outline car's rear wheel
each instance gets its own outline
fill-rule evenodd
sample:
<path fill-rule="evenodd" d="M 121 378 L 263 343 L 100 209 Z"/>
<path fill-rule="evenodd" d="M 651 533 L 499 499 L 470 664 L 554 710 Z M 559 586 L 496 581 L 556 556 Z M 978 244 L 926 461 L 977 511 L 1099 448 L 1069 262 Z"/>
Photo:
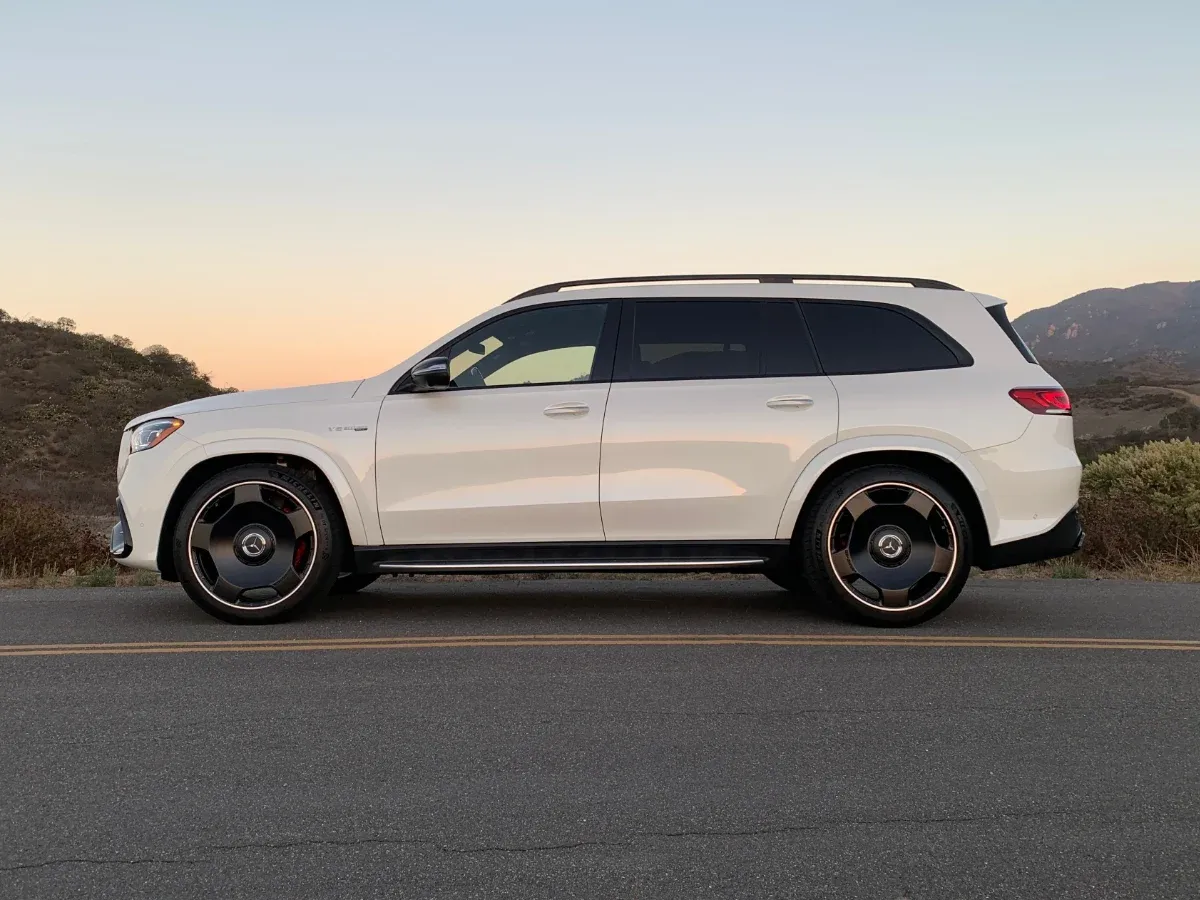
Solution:
<path fill-rule="evenodd" d="M 331 519 L 337 510 L 324 487 L 305 481 L 294 472 L 280 466 L 253 464 L 234 467 L 213 477 L 195 492 L 181 512 L 174 535 L 175 562 L 182 586 L 193 601 L 212 616 L 234 623 L 259 624 L 278 621 L 297 614 L 315 598 L 328 594 L 337 578 L 341 553 L 339 530 Z"/>
<path fill-rule="evenodd" d="M 801 529 L 800 546 L 804 571 L 814 588 L 853 616 L 868 623 L 886 626 L 914 625 L 940 614 L 958 597 L 970 573 L 971 537 L 967 517 L 951 492 L 933 478 L 920 471 L 898 466 L 871 466 L 842 475 L 824 488 Z"/>

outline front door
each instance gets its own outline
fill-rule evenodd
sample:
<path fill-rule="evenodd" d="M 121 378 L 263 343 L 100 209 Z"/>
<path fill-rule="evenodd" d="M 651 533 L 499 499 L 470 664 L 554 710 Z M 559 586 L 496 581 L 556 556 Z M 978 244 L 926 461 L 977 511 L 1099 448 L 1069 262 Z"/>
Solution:
<path fill-rule="evenodd" d="M 451 386 L 443 391 L 415 392 L 404 387 L 384 401 L 379 419 L 376 474 L 381 527 L 387 545 L 490 543 L 603 540 L 598 491 L 600 440 L 608 392 L 618 304 L 574 302 L 519 310 L 497 316 L 443 349 L 451 364 Z"/>
<path fill-rule="evenodd" d="M 830 379 L 821 373 L 799 310 L 793 301 L 681 299 L 631 302 L 623 321 L 613 385 L 609 396 L 602 447 L 601 509 L 608 541 L 774 540 L 784 505 L 804 465 L 814 455 L 837 440 L 839 400 Z"/>

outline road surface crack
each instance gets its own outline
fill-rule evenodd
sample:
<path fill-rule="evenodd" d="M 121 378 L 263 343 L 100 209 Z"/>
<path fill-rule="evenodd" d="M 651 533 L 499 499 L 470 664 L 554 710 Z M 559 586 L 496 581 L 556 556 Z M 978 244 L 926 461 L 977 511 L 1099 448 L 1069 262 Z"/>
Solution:
<path fill-rule="evenodd" d="M 645 839 L 740 838 L 835 830 L 848 827 L 951 825 L 1069 816 L 1076 817 L 1088 815 L 1084 810 L 1053 810 L 1038 812 L 1010 812 L 981 816 L 904 817 L 880 819 L 843 819 L 803 824 L 790 824 L 738 829 L 700 829 L 634 832 L 622 840 L 581 840 L 569 842 L 510 846 L 501 845 L 455 846 L 428 839 L 395 837 L 373 837 L 350 839 L 304 839 L 285 841 L 200 846 L 193 849 L 195 854 L 224 854 L 259 850 L 276 851 L 303 848 L 351 848 L 369 846 L 409 846 L 426 847 L 445 854 L 527 853 L 560 852 L 594 848 L 628 849 Z M 213 862 L 211 856 L 193 855 L 188 857 L 104 858 L 63 858 L 0 867 L 0 874 L 66 865 L 123 866 L 158 865 L 196 865 Z M 1122 825 L 1172 822 L 1177 823 L 1194 823 L 1196 819 L 1189 817 L 1164 816 L 1151 819 L 1119 819 Z"/>

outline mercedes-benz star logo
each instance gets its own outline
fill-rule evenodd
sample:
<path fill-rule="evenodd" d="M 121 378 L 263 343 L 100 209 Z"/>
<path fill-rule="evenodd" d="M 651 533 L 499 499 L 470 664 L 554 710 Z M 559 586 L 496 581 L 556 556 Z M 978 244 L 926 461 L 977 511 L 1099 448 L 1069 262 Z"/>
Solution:
<path fill-rule="evenodd" d="M 261 556 L 267 547 L 267 540 L 265 536 L 257 532 L 252 532 L 243 538 L 241 546 L 242 551 L 247 557 L 254 558 Z"/>
<path fill-rule="evenodd" d="M 877 542 L 877 547 L 881 555 L 888 559 L 895 559 L 901 555 L 904 549 L 904 545 L 902 539 L 898 536 L 894 534 L 884 534 Z"/>

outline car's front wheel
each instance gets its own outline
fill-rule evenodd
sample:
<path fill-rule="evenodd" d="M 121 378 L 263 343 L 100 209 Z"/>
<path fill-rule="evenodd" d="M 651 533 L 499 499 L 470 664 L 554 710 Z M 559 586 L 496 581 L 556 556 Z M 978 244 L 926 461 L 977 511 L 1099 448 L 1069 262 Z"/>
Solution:
<path fill-rule="evenodd" d="M 957 598 L 970 574 L 971 538 L 967 517 L 954 495 L 935 479 L 920 471 L 900 466 L 870 466 L 842 475 L 824 488 L 802 527 L 799 544 L 805 573 L 816 589 L 860 621 L 883 626 L 911 626 L 940 614 Z"/>
<path fill-rule="evenodd" d="M 332 516 L 336 515 L 334 502 L 322 486 L 309 483 L 287 467 L 253 464 L 234 467 L 217 475 L 199 487 L 182 510 L 174 535 L 174 557 L 181 583 L 189 597 L 209 614 L 232 623 L 259 624 L 274 622 L 295 615 L 316 598 L 328 594 L 337 579 L 342 550 Z"/>

